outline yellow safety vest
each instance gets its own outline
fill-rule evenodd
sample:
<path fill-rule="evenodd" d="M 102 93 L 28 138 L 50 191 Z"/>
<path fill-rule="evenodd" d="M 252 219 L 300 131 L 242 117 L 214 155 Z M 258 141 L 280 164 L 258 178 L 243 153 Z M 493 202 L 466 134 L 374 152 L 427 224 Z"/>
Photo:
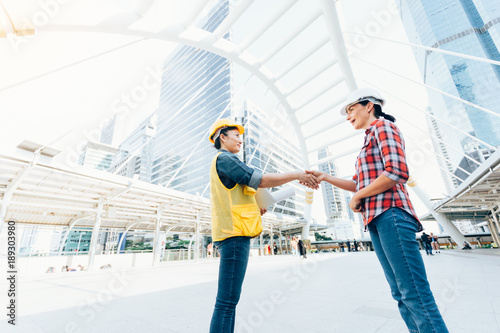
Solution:
<path fill-rule="evenodd" d="M 221 181 L 217 173 L 216 164 L 217 158 L 222 153 L 218 153 L 212 160 L 210 174 L 210 185 L 212 212 L 212 235 L 213 241 L 221 241 L 227 238 L 237 236 L 245 236 L 254 237 L 259 235 L 262 231 L 262 225 L 259 206 L 258 208 L 255 197 L 256 190 L 245 185 L 237 184 L 231 189 L 227 189 Z"/>

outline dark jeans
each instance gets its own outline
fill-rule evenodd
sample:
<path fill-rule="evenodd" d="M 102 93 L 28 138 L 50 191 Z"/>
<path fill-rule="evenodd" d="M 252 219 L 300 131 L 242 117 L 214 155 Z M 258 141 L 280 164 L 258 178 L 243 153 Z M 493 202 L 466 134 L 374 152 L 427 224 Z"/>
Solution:
<path fill-rule="evenodd" d="M 217 296 L 214 310 L 210 326 L 210 333 L 221 333 L 234 332 L 236 306 L 239 300 L 242 286 L 249 258 L 250 241 L 250 237 L 232 237 L 213 244 L 217 247 L 220 254 L 220 261 Z"/>
<path fill-rule="evenodd" d="M 432 256 L 432 247 L 431 243 L 425 242 L 424 240 L 424 245 L 426 253 L 427 254 L 431 254 Z"/>
<path fill-rule="evenodd" d="M 427 332 L 447 333 L 448 331 L 435 302 L 430 286 L 427 280 L 424 264 L 415 235 L 417 231 L 417 224 L 415 218 L 404 210 L 397 208 L 390 208 L 370 222 L 368 226 L 373 246 L 384 271 L 387 280 L 391 289 L 392 296 L 398 303 L 400 313 L 410 332 L 429 333 Z"/>

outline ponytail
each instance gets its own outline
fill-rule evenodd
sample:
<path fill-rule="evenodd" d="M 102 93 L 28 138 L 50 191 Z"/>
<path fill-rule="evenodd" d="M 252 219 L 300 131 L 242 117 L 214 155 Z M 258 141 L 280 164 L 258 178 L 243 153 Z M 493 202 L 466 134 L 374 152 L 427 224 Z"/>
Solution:
<path fill-rule="evenodd" d="M 394 116 L 387 114 L 383 112 L 381 107 L 378 105 L 374 104 L 375 110 L 375 115 L 378 119 L 381 116 L 385 119 L 392 122 L 395 122 L 396 120 Z"/>
<path fill-rule="evenodd" d="M 396 118 L 394 116 L 387 114 L 382 111 L 382 107 L 378 104 L 373 104 L 374 108 L 374 114 L 377 119 L 381 117 L 389 121 L 394 122 L 396 121 Z M 365 106 L 371 101 L 365 100 L 363 101 L 361 101 L 358 103 L 364 106 Z"/>

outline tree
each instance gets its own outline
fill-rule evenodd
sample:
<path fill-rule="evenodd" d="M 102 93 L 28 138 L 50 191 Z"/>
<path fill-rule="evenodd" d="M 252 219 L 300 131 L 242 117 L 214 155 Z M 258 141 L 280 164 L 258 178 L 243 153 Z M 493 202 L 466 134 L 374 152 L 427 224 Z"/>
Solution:
<path fill-rule="evenodd" d="M 330 240 L 334 240 L 332 238 L 325 236 L 322 235 L 316 232 L 315 231 L 315 236 L 316 240 L 320 241 L 322 240 L 326 241 Z"/>

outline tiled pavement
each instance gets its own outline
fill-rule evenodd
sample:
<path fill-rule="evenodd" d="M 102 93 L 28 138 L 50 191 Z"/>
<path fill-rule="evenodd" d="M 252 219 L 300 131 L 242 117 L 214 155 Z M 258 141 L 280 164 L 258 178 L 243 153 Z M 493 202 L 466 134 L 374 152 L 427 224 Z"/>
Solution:
<path fill-rule="evenodd" d="M 0 321 L 0 332 L 190 332 L 207 332 L 215 298 L 218 260 L 203 260 L 197 263 L 191 262 L 166 263 L 156 268 L 131 270 L 122 272 L 111 270 L 95 272 L 66 272 L 20 280 L 18 287 L 18 313 L 17 324 L 14 328 L 4 320 Z M 377 260 L 373 252 L 335 253 L 309 255 L 307 260 L 298 260 L 289 256 L 251 257 L 237 314 L 236 331 L 241 333 L 254 332 L 315 332 L 366 333 L 377 332 L 398 333 L 406 331 Z M 424 256 L 428 277 L 440 309 L 451 332 L 460 333 L 500 332 L 500 250 L 474 250 L 470 251 L 448 250 L 434 256 Z M 0 284 L 1 294 L 6 294 L 7 284 L 3 278 Z"/>

